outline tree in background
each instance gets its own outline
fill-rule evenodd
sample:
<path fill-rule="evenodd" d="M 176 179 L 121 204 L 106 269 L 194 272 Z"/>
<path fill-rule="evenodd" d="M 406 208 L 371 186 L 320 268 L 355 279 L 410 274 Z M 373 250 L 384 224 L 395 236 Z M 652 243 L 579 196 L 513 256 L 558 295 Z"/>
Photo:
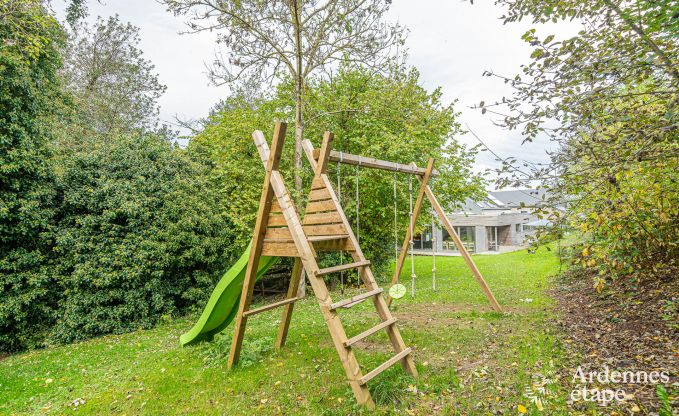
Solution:
<path fill-rule="evenodd" d="M 56 291 L 53 276 L 45 267 L 49 256 L 48 236 L 53 215 L 54 178 L 48 162 L 51 119 L 59 97 L 59 86 L 57 71 L 60 65 L 59 46 L 64 41 L 64 35 L 56 21 L 48 14 L 37 0 L 0 2 L 0 291 L 2 298 L 0 305 L 0 350 L 11 351 L 39 344 L 45 330 L 54 319 L 54 295 Z"/>
<path fill-rule="evenodd" d="M 342 68 L 333 79 L 313 81 L 308 84 L 308 103 L 306 107 L 307 136 L 318 147 L 324 130 L 335 132 L 335 149 L 407 163 L 415 162 L 424 167 L 429 157 L 437 158 L 437 167 L 443 174 L 433 185 L 439 195 L 445 195 L 447 204 L 481 194 L 483 187 L 482 179 L 471 172 L 474 154 L 457 143 L 453 137 L 461 132 L 453 106 L 441 104 L 441 91 L 428 92 L 418 85 L 419 74 L 415 71 L 394 66 L 388 75 L 379 75 L 367 69 Z M 295 111 L 289 98 L 294 92 L 294 81 L 279 85 L 275 97 L 254 101 L 235 99 L 228 100 L 203 131 L 190 141 L 189 151 L 212 161 L 215 191 L 225 203 L 230 222 L 236 225 L 238 247 L 243 248 L 251 237 L 264 172 L 251 136 L 253 129 L 261 129 L 269 136 L 273 126 L 271 120 L 285 117 Z M 393 176 L 384 172 L 366 169 L 359 172 L 360 207 L 360 239 L 365 252 L 379 267 L 393 254 Z M 342 204 L 351 222 L 355 222 L 355 170 L 345 165 L 342 169 Z M 398 197 L 399 239 L 403 237 L 408 215 L 407 178 L 397 174 Z M 282 162 L 282 170 L 291 170 L 292 149 L 285 147 Z M 309 182 L 313 174 L 305 162 L 304 180 Z M 335 182 L 337 170 L 333 163 L 330 174 Z M 431 220 L 422 215 L 423 225 Z"/>
<path fill-rule="evenodd" d="M 503 77 L 490 72 L 485 75 L 499 77 L 514 87 L 514 95 L 494 104 L 481 104 L 482 110 L 504 115 L 504 125 L 510 129 L 521 128 L 526 140 L 549 138 L 559 145 L 547 166 L 522 167 L 507 160 L 501 184 L 517 185 L 532 180 L 541 180 L 553 195 L 552 205 L 560 203 L 568 206 L 565 216 L 551 210 L 552 219 L 558 224 L 573 224 L 589 236 L 578 257 L 583 265 L 599 270 L 599 277 L 595 279 L 595 287 L 602 290 L 606 277 L 632 273 L 652 275 L 662 268 L 675 266 L 679 253 L 679 191 L 677 184 L 679 145 L 677 140 L 679 95 L 679 46 L 676 39 L 679 22 L 674 1 L 627 1 L 614 0 L 581 2 L 572 0 L 556 2 L 498 0 L 497 4 L 506 7 L 505 23 L 531 19 L 536 23 L 572 19 L 582 22 L 582 30 L 572 38 L 557 41 L 553 35 L 540 39 L 533 28 L 522 37 L 534 47 L 530 62 L 517 77 Z"/>
<path fill-rule="evenodd" d="M 219 55 L 211 72 L 214 82 L 233 83 L 244 78 L 252 82 L 246 82 L 247 88 L 258 88 L 261 84 L 274 79 L 292 79 L 294 87 L 295 150 L 294 155 L 294 188 L 298 198 L 302 191 L 302 146 L 307 81 L 312 77 L 340 62 L 351 62 L 373 67 L 380 68 L 394 46 L 402 43 L 403 29 L 397 25 L 389 25 L 381 21 L 389 6 L 391 1 L 375 0 L 352 0 L 308 1 L 295 0 L 259 1 L 163 0 L 175 14 L 190 15 L 189 27 L 194 32 L 213 30 L 219 33 L 218 42 L 227 48 L 226 59 Z"/>
<path fill-rule="evenodd" d="M 136 129 L 150 130 L 156 127 L 159 110 L 157 100 L 167 88 L 159 82 L 151 62 L 143 58 L 143 53 L 138 46 L 140 42 L 139 29 L 128 23 L 124 25 L 117 15 L 106 20 L 100 19 L 91 27 L 85 23 L 78 24 L 71 34 L 65 53 L 65 62 L 63 74 L 67 90 L 73 95 L 77 112 L 77 123 L 100 133 L 127 132 Z"/>

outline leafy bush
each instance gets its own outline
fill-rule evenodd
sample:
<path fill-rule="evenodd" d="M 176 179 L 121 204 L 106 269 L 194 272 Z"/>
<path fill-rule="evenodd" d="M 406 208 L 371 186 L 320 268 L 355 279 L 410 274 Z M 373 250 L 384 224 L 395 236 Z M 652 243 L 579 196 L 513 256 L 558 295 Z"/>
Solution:
<path fill-rule="evenodd" d="M 599 273 L 593 285 L 598 291 L 620 277 L 661 280 L 667 269 L 671 274 L 679 256 L 679 189 L 677 185 L 679 166 L 677 132 L 679 120 L 677 86 L 679 82 L 676 6 L 667 1 L 613 1 L 593 2 L 571 1 L 547 2 L 539 0 L 497 0 L 498 4 L 508 9 L 501 19 L 506 23 L 528 20 L 538 23 L 576 19 L 582 23 L 581 29 L 571 37 L 539 36 L 537 28 L 530 29 L 522 37 L 533 49 L 530 60 L 514 78 L 488 72 L 484 75 L 498 77 L 513 87 L 513 94 L 488 105 L 480 103 L 482 110 L 504 115 L 501 124 L 510 129 L 520 129 L 526 141 L 551 139 L 550 163 L 533 165 L 511 158 L 505 160 L 499 185 L 524 186 L 541 182 L 549 192 L 545 213 L 556 224 L 555 233 L 560 233 L 563 227 L 581 229 L 587 242 L 574 253 L 576 262 Z"/>
<path fill-rule="evenodd" d="M 58 258 L 56 269 L 64 291 L 59 303 L 60 316 L 50 338 L 57 342 L 68 342 L 107 333 L 118 333 L 152 326 L 163 316 L 180 312 L 207 298 L 225 264 L 230 228 L 220 210 L 217 197 L 206 190 L 202 165 L 190 159 L 183 151 L 152 135 L 138 135 L 108 138 L 105 142 L 96 137 L 83 139 L 63 161 L 57 187 L 60 200 L 54 250 Z"/>

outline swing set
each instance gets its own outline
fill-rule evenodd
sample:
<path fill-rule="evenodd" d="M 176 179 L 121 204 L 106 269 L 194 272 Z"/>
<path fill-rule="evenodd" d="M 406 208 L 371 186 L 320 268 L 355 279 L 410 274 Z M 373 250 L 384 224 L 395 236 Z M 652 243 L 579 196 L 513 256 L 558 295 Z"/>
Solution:
<path fill-rule="evenodd" d="M 315 173 L 302 219 L 291 198 L 279 169 L 286 128 L 286 123 L 278 122 L 275 127 L 270 150 L 262 131 L 255 131 L 252 135 L 266 171 L 235 325 L 228 363 L 229 368 L 237 364 L 240 356 L 247 320 L 251 316 L 280 306 L 284 307 L 275 346 L 278 350 L 284 346 L 295 302 L 300 299 L 299 285 L 305 271 L 357 402 L 372 409 L 375 405 L 367 386 L 367 382 L 395 364 L 400 363 L 404 371 L 416 378 L 417 373 L 411 349 L 405 345 L 389 307 L 391 300 L 406 290 L 399 288 L 399 275 L 410 245 L 412 257 L 412 232 L 426 195 L 442 223 L 446 227 L 496 312 L 501 309 L 459 238 L 450 224 L 429 186 L 430 177 L 438 175 L 433 168 L 434 160 L 430 159 L 425 170 L 413 164 L 407 165 L 349 154 L 332 150 L 333 133 L 325 132 L 320 150 L 315 148 L 308 139 L 301 143 L 306 156 Z M 349 223 L 327 173 L 330 162 L 356 166 L 357 173 L 360 167 L 372 168 L 410 175 L 410 221 L 401 252 L 396 247 L 397 265 L 390 291 L 394 295 L 385 299 L 359 244 L 360 222 L 356 215 L 356 235 Z M 260 259 L 264 256 L 291 257 L 295 259 L 286 299 L 254 309 L 250 309 Z M 386 331 L 395 355 L 368 373 L 363 374 L 354 352 L 355 344 L 381 330 Z M 381 323 L 351 337 L 347 336 L 337 310 L 349 308 L 371 298 Z M 347 299 L 333 301 L 323 279 L 325 275 L 342 272 L 355 268 L 367 291 Z M 321 269 L 317 263 L 318 253 L 325 251 L 347 252 L 353 262 Z M 413 175 L 421 182 L 414 208 L 412 200 L 412 179 Z M 356 211 L 360 209 L 358 173 L 356 179 Z M 397 238 L 397 215 L 395 198 L 395 223 L 394 234 Z M 338 193 L 342 193 L 338 169 Z M 413 293 L 415 274 L 411 268 Z M 396 179 L 393 190 L 396 196 Z"/>

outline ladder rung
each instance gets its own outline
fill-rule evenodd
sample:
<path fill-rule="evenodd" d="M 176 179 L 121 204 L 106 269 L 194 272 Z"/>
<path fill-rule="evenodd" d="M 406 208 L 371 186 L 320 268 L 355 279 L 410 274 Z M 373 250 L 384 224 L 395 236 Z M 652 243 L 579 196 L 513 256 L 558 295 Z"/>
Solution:
<path fill-rule="evenodd" d="M 336 240 L 346 239 L 350 236 L 347 234 L 342 234 L 340 235 L 331 235 L 313 236 L 309 236 L 308 239 L 311 242 L 329 241 Z"/>
<path fill-rule="evenodd" d="M 316 276 L 320 276 L 345 270 L 366 266 L 370 265 L 370 260 L 364 260 L 358 262 L 345 264 L 318 270 L 315 274 Z"/>
<path fill-rule="evenodd" d="M 361 385 L 365 384 L 370 380 L 399 361 L 406 356 L 411 353 L 411 348 L 408 347 L 385 362 L 378 367 L 368 373 L 362 377 L 359 381 Z"/>
<path fill-rule="evenodd" d="M 391 325 L 397 321 L 397 318 L 392 318 L 377 325 L 349 339 L 343 342 L 346 348 L 357 342 L 377 332 L 382 329 L 387 327 Z"/>
<path fill-rule="evenodd" d="M 281 301 L 270 304 L 254 309 L 243 312 L 243 316 L 247 316 L 256 314 L 270 310 L 287 304 L 292 303 L 300 299 L 298 296 L 293 298 L 285 299 Z"/>
<path fill-rule="evenodd" d="M 333 310 L 348 305 L 352 306 L 356 304 L 369 297 L 377 295 L 384 291 L 382 288 L 378 288 L 371 291 L 363 293 L 364 294 L 357 295 L 351 298 L 347 299 L 331 304 L 330 309 Z"/>

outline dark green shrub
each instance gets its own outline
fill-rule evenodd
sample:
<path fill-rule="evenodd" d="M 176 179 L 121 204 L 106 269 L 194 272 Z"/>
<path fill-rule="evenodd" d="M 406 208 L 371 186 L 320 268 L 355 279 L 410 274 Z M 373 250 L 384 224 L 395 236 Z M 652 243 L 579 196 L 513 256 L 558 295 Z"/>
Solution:
<path fill-rule="evenodd" d="M 50 135 L 50 118 L 58 92 L 57 70 L 61 64 L 57 49 L 63 36 L 55 20 L 45 13 L 39 1 L 27 1 L 20 2 L 0 2 L 0 108 L 0 351 L 12 351 L 37 345 L 53 320 L 55 292 L 54 281 L 45 266 L 49 253 L 48 241 L 53 201 L 53 176 L 49 167 L 48 143 Z"/>
<path fill-rule="evenodd" d="M 58 181 L 58 190 L 61 201 L 54 250 L 58 257 L 57 269 L 64 292 L 59 305 L 60 316 L 50 338 L 57 342 L 68 342 L 108 333 L 118 333 L 152 326 L 162 317 L 202 305 L 224 267 L 227 257 L 230 228 L 219 209 L 218 199 L 206 187 L 202 165 L 190 159 L 183 150 L 174 147 L 156 136 L 138 135 L 102 139 L 95 137 L 82 140 L 63 161 Z"/>

